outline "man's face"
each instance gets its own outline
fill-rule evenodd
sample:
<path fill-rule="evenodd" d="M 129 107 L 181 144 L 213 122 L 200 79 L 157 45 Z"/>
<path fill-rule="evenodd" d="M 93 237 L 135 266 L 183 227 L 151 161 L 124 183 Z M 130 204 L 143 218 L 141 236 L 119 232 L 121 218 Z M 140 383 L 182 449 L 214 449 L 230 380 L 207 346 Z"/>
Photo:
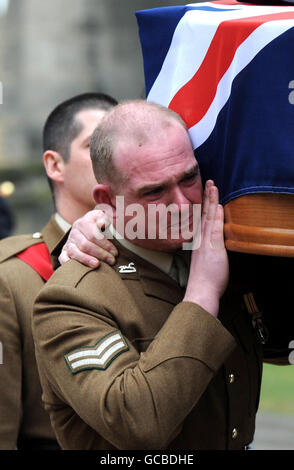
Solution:
<path fill-rule="evenodd" d="M 85 109 L 76 114 L 75 119 L 82 125 L 82 130 L 72 142 L 70 148 L 70 155 L 68 160 L 65 164 L 64 179 L 64 186 L 69 202 L 78 206 L 82 214 L 94 208 L 95 204 L 92 193 L 93 188 L 97 183 L 93 172 L 89 147 L 90 139 L 93 132 L 102 119 L 106 112 L 98 109 Z"/>
<path fill-rule="evenodd" d="M 193 152 L 188 134 L 184 128 L 177 122 L 173 122 L 171 126 L 166 129 L 158 131 L 152 138 L 152 142 L 141 146 L 130 145 L 126 143 L 118 143 L 114 157 L 117 168 L 127 179 L 120 193 L 124 198 L 124 208 L 131 204 L 138 204 L 144 208 L 144 222 L 138 217 L 134 218 L 140 223 L 145 222 L 145 239 L 131 239 L 128 235 L 128 227 L 132 226 L 132 221 L 137 212 L 124 216 L 124 236 L 136 244 L 151 249 L 166 251 L 174 251 L 180 248 L 187 239 L 184 234 L 188 230 L 193 233 L 193 204 L 202 204 L 202 185 L 198 165 Z M 165 207 L 169 206 L 173 209 L 164 215 L 153 219 L 154 207 L 159 208 L 160 204 Z M 166 225 L 166 237 L 162 239 L 162 229 L 164 224 Z M 152 238 L 148 237 L 155 229 L 156 235 Z M 173 216 L 176 212 L 179 218 Z M 182 230 L 178 229 L 181 224 Z M 117 223 L 117 230 L 120 231 Z"/>

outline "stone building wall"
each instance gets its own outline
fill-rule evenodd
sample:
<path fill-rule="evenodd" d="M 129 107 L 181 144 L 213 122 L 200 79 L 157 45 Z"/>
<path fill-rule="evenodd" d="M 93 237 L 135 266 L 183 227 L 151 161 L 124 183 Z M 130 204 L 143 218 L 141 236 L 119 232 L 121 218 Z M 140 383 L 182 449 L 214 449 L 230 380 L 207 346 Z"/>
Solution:
<path fill-rule="evenodd" d="M 3 102 L 0 106 L 0 183 L 5 179 L 13 180 L 16 190 L 10 199 L 16 213 L 16 231 L 30 231 L 31 226 L 37 229 L 47 218 L 52 209 L 46 178 L 42 170 L 41 158 L 42 154 L 41 143 L 42 126 L 49 112 L 60 102 L 76 94 L 88 91 L 101 91 L 111 94 L 120 100 L 144 96 L 144 86 L 143 67 L 135 11 L 155 7 L 177 5 L 181 3 L 177 0 L 49 0 L 10 0 L 6 14 L 0 16 L 0 80 L 3 85 Z M 47 201 L 47 211 L 43 208 Z"/>

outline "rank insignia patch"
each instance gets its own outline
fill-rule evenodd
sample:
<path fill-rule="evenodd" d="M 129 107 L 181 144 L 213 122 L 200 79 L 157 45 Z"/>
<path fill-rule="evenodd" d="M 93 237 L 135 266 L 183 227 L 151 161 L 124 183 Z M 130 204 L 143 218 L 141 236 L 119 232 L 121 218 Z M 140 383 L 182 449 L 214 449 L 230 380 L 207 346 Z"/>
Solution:
<path fill-rule="evenodd" d="M 128 345 L 126 341 L 119 330 L 115 330 L 101 338 L 95 345 L 82 347 L 70 352 L 64 356 L 65 360 L 70 372 L 74 374 L 85 370 L 96 369 L 105 370 L 115 358 L 125 351 L 129 349 Z"/>

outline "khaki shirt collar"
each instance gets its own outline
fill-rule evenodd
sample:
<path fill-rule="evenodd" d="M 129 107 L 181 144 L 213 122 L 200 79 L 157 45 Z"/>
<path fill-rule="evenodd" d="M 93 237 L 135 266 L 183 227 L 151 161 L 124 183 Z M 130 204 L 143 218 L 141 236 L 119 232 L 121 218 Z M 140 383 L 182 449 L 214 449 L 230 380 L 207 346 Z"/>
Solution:
<path fill-rule="evenodd" d="M 55 212 L 54 217 L 56 222 L 63 231 L 65 233 L 69 230 L 71 229 L 71 224 L 68 223 L 60 214 L 56 213 Z"/>

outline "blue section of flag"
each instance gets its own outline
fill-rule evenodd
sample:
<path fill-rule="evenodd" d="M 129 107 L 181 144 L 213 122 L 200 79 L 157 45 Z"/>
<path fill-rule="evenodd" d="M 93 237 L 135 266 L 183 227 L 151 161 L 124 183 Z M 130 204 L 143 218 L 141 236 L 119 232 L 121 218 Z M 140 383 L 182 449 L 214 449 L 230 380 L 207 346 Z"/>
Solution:
<path fill-rule="evenodd" d="M 203 5 L 195 7 L 189 6 L 179 6 L 156 8 L 148 10 L 141 10 L 136 13 L 143 56 L 145 80 L 146 97 L 147 96 L 156 78 L 160 71 L 171 43 L 174 32 L 179 22 L 186 12 L 192 10 L 196 10 L 220 12 L 236 10 L 237 9 L 227 9 L 208 6 Z"/>
<path fill-rule="evenodd" d="M 233 198 L 250 193 L 265 192 L 294 193 L 294 105 L 290 103 L 289 97 L 290 91 L 289 84 L 294 78 L 294 71 L 293 48 L 288 46 L 294 43 L 294 28 L 291 28 L 266 46 L 236 77 L 233 82 L 230 98 L 220 113 L 213 131 L 209 137 L 195 152 L 204 180 L 212 178 L 219 188 L 221 202 L 224 204 Z"/>

